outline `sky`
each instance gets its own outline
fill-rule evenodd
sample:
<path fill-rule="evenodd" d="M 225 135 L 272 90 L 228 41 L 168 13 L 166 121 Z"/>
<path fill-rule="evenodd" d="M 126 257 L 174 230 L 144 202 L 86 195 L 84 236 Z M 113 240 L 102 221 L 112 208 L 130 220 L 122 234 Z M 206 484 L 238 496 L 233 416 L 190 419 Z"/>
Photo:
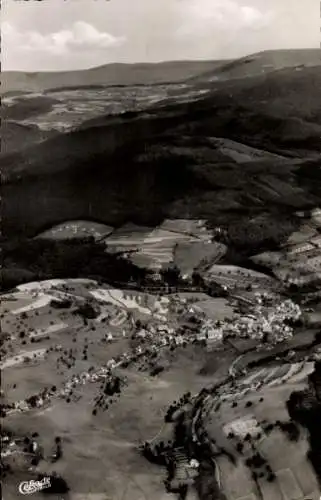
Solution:
<path fill-rule="evenodd" d="M 320 47 L 321 35 L 320 0 L 49 0 L 37 1 L 1 0 L 1 70 L 51 71 L 87 68 L 113 62 L 129 63 L 136 62 L 155 62 L 169 60 L 204 59 L 230 59 L 269 49 L 305 48 Z"/>

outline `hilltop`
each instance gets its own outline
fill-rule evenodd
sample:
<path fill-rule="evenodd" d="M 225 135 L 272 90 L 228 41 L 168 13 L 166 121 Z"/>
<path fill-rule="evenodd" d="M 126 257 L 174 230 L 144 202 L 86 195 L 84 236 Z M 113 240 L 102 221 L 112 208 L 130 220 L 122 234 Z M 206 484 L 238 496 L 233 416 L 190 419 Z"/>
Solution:
<path fill-rule="evenodd" d="M 301 72 L 305 68 L 317 66 L 321 66 L 321 51 L 318 47 L 314 49 L 294 49 L 272 50 L 267 50 L 253 54 L 231 61 L 225 63 L 214 69 L 191 78 L 193 80 L 198 82 L 227 80 L 245 78 L 256 76 L 261 74 L 265 75 L 274 71 L 289 68 L 293 68 Z"/>

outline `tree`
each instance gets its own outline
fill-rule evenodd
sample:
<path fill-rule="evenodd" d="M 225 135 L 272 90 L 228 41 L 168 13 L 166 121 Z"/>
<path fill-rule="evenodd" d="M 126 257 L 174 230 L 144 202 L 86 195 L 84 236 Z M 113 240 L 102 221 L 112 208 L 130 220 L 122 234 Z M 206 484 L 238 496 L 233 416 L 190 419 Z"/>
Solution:
<path fill-rule="evenodd" d="M 74 314 L 77 314 L 81 316 L 85 319 L 95 319 L 98 315 L 98 313 L 94 308 L 89 302 L 86 302 L 86 303 L 79 306 L 74 312 Z"/>
<path fill-rule="evenodd" d="M 181 275 L 179 268 L 174 264 L 170 264 L 167 268 L 160 269 L 160 273 L 164 282 L 168 284 L 170 286 L 176 286 L 179 284 Z"/>
<path fill-rule="evenodd" d="M 135 326 L 136 330 L 138 330 L 142 328 L 142 324 L 141 320 L 137 319 L 135 322 Z"/>
<path fill-rule="evenodd" d="M 192 275 L 192 285 L 196 287 L 203 287 L 204 285 L 204 280 L 200 273 L 195 269 L 194 268 Z"/>

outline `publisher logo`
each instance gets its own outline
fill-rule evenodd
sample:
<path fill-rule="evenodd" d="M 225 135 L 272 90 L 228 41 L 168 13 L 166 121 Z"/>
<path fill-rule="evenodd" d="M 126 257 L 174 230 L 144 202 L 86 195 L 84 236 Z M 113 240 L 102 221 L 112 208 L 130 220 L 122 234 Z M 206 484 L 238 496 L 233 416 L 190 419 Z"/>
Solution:
<path fill-rule="evenodd" d="M 38 481 L 33 480 L 21 482 L 18 488 L 19 492 L 24 495 L 29 495 L 38 492 L 51 486 L 50 478 L 45 476 L 42 480 Z"/>

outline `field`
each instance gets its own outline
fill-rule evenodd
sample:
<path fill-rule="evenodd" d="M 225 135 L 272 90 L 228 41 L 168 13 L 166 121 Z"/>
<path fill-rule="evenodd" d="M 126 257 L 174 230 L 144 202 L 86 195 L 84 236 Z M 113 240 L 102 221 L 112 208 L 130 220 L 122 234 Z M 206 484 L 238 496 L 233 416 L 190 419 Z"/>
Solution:
<path fill-rule="evenodd" d="M 236 266 L 215 264 L 207 270 L 206 278 L 220 284 L 231 287 L 247 288 L 249 286 L 256 288 L 264 288 L 266 287 L 272 289 L 276 284 L 275 280 L 265 274 Z"/>
<path fill-rule="evenodd" d="M 211 235 L 204 225 L 202 221 L 187 220 L 179 219 L 173 220 L 166 220 L 159 226 L 153 229 L 143 226 L 138 226 L 134 224 L 127 224 L 119 228 L 114 231 L 104 239 L 107 246 L 107 251 L 118 252 L 134 252 L 128 256 L 133 263 L 139 266 L 157 269 L 172 262 L 177 263 L 184 274 L 191 274 L 194 267 L 198 266 L 204 258 L 220 258 L 224 253 L 224 246 L 217 244 L 211 244 Z"/>
<path fill-rule="evenodd" d="M 226 253 L 225 245 L 212 241 L 211 232 L 205 227 L 204 222 L 185 219 L 167 219 L 157 228 L 146 227 L 128 223 L 116 229 L 106 225 L 88 221 L 67 221 L 57 225 L 39 234 L 36 238 L 60 240 L 89 237 L 93 237 L 97 240 L 105 242 L 108 252 L 122 252 L 127 253 L 134 264 L 144 267 L 158 268 L 171 262 L 176 263 L 184 275 L 191 275 L 193 270 L 205 262 L 207 267 L 213 262 L 218 261 Z"/>
<path fill-rule="evenodd" d="M 96 223 L 89 221 L 79 221 L 67 221 L 51 228 L 38 235 L 38 237 L 46 239 L 50 238 L 57 239 L 79 238 L 92 237 L 96 239 L 101 239 L 105 236 L 113 231 L 113 228 L 102 224 Z"/>
<path fill-rule="evenodd" d="M 117 115 L 131 111 L 136 112 L 162 103 L 172 99 L 176 101 L 193 97 L 194 93 L 201 95 L 203 91 L 196 91 L 189 84 L 173 84 L 150 86 L 132 86 L 128 88 L 116 87 L 110 87 L 74 89 L 63 89 L 59 91 L 55 90 L 44 93 L 21 94 L 15 97 L 3 97 L 2 115 L 6 123 L 20 124 L 22 126 L 33 126 L 44 132 L 65 132 L 81 125 L 84 121 L 107 115 Z"/>
<path fill-rule="evenodd" d="M 308 449 L 304 433 L 298 441 L 290 442 L 279 428 L 273 422 L 287 420 L 287 412 L 285 406 L 285 402 L 293 390 L 301 390 L 304 386 L 307 376 L 313 369 L 313 362 L 307 366 L 277 365 L 269 370 L 265 368 L 252 373 L 245 379 L 238 382 L 237 388 L 233 388 L 230 394 L 225 393 L 221 395 L 222 404 L 217 412 L 213 410 L 206 425 L 211 436 L 216 442 L 217 446 L 222 445 L 234 455 L 237 461 L 236 466 L 225 456 L 217 458 L 223 488 L 229 500 L 236 500 L 248 497 L 270 499 L 295 499 L 313 498 L 319 491 L 318 483 L 312 469 L 304 457 Z M 254 469 L 249 466 L 246 461 L 255 451 L 260 453 L 266 461 L 266 465 L 261 467 L 262 476 L 258 475 L 259 481 L 255 483 L 252 473 Z M 277 477 L 272 483 L 267 480 L 267 474 L 264 470 L 269 465 Z M 241 455 L 236 450 L 236 446 L 240 441 L 245 445 Z M 264 430 L 269 422 L 273 423 L 273 430 L 268 432 Z M 224 431 L 226 442 L 220 435 Z M 248 435 L 252 435 L 251 439 L 244 439 Z"/>
<path fill-rule="evenodd" d="M 222 320 L 228 318 L 232 318 L 234 314 L 233 308 L 232 308 L 227 300 L 220 298 L 215 299 L 209 299 L 197 302 L 196 306 L 198 311 L 199 310 L 203 311 L 208 318 L 212 320 Z"/>

